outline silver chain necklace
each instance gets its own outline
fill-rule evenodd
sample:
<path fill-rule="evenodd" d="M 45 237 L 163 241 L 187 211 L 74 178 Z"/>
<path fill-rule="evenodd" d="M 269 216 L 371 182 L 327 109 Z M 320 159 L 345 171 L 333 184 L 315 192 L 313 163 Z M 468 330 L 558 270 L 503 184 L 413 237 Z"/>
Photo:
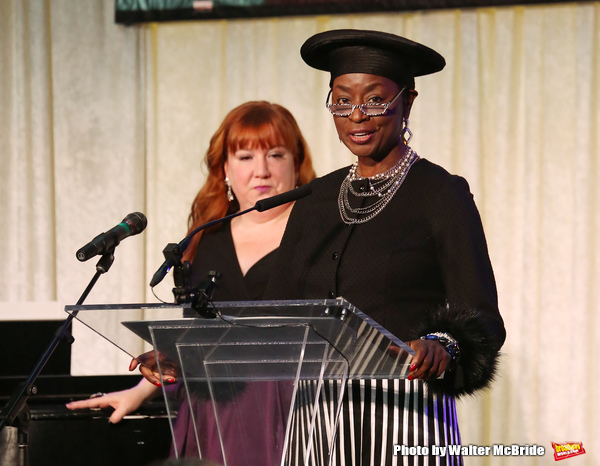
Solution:
<path fill-rule="evenodd" d="M 358 174 L 358 160 L 353 164 L 348 174 L 341 184 L 338 200 L 338 206 L 342 220 L 347 224 L 359 224 L 366 223 L 380 213 L 390 201 L 405 179 L 411 167 L 420 157 L 410 147 L 406 146 L 406 150 L 404 155 L 395 166 L 384 172 L 367 178 L 363 177 Z M 351 207 L 349 200 L 349 194 L 355 197 L 377 197 L 377 200 L 367 207 Z M 369 189 L 363 192 L 356 191 L 352 185 L 352 181 L 363 180 L 365 179 L 369 181 Z"/>

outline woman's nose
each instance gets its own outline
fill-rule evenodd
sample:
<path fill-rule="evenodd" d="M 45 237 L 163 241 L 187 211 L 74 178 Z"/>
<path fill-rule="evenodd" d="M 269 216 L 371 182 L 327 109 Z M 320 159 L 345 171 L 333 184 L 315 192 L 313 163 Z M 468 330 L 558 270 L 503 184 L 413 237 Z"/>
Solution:
<path fill-rule="evenodd" d="M 369 118 L 369 116 L 362 112 L 360 108 L 359 107 L 355 107 L 352 111 L 350 115 L 348 117 L 351 121 L 356 122 L 360 122 L 365 120 Z"/>
<path fill-rule="evenodd" d="M 255 172 L 255 176 L 263 178 L 269 177 L 270 173 L 267 158 L 265 157 L 256 157 L 255 160 L 255 166 L 254 168 Z"/>

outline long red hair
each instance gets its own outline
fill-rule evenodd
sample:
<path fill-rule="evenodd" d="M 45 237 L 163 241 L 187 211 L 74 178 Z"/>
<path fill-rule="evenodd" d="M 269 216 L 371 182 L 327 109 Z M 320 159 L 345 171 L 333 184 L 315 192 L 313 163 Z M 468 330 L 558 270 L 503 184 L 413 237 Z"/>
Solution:
<path fill-rule="evenodd" d="M 193 201 L 188 221 L 188 233 L 203 224 L 239 211 L 238 200 L 228 201 L 226 191 L 224 166 L 228 153 L 244 148 L 249 149 L 266 149 L 276 146 L 283 146 L 293 153 L 298 186 L 304 185 L 316 177 L 313 167 L 309 149 L 294 117 L 287 109 L 277 104 L 261 101 L 251 101 L 238 106 L 229 112 L 211 139 L 210 144 L 203 162 L 208 170 L 208 175 L 205 183 L 201 188 Z M 203 231 L 195 234 L 183 256 L 183 260 L 192 261 Z"/>

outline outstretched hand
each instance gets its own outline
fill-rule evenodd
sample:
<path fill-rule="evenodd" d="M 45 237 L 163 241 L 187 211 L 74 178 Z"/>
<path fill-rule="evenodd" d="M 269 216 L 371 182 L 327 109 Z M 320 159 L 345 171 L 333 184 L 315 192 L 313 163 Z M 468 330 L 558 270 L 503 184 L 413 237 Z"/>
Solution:
<path fill-rule="evenodd" d="M 418 379 L 436 379 L 440 377 L 449 366 L 451 362 L 451 357 L 443 346 L 436 340 L 419 340 L 408 341 L 406 344 L 416 352 L 412 359 L 410 367 L 410 373 L 408 377 L 409 380 Z"/>
<path fill-rule="evenodd" d="M 171 384 L 175 382 L 178 370 L 178 365 L 174 362 L 170 360 L 162 353 L 158 353 L 158 360 L 157 360 L 155 351 L 150 351 L 140 355 L 132 360 L 128 369 L 132 371 L 139 366 L 139 370 L 146 380 L 158 387 L 162 386 L 159 369 L 159 364 L 164 383 Z"/>
<path fill-rule="evenodd" d="M 144 401 L 154 396 L 158 391 L 155 386 L 150 385 L 143 379 L 138 385 L 126 390 L 110 393 L 83 400 L 67 403 L 66 407 L 73 410 L 86 408 L 97 409 L 113 407 L 114 411 L 109 418 L 109 422 L 114 423 L 118 423 L 128 414 L 138 409 Z"/>

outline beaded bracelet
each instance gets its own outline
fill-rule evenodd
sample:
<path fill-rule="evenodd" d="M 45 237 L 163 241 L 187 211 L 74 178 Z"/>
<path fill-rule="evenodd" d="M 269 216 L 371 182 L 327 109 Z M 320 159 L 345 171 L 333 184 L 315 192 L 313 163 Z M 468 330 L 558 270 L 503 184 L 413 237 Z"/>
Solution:
<path fill-rule="evenodd" d="M 446 351 L 451 357 L 452 362 L 457 362 L 460 357 L 460 349 L 456 340 L 450 335 L 446 333 L 439 332 L 435 332 L 419 338 L 422 340 L 436 340 L 443 345 Z"/>

